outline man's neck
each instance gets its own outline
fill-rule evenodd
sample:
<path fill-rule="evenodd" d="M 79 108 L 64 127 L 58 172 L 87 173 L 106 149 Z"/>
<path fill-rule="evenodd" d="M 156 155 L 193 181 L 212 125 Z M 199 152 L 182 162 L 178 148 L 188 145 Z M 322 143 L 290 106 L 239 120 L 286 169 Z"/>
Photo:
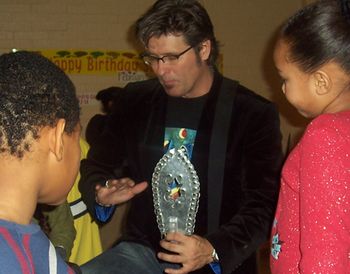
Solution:
<path fill-rule="evenodd" d="M 193 98 L 200 97 L 208 93 L 210 90 L 213 83 L 214 77 L 214 71 L 210 66 L 206 65 L 205 66 L 202 71 L 202 73 L 196 82 L 194 86 L 194 89 L 189 93 L 183 96 L 183 98 Z"/>

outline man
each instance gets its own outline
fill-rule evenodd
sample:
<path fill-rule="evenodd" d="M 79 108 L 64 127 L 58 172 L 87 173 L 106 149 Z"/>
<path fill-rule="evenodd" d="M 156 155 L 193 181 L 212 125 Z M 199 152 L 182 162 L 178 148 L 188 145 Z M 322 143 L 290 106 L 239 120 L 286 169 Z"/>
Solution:
<path fill-rule="evenodd" d="M 190 273 L 257 273 L 255 250 L 267 239 L 275 207 L 281 156 L 281 139 L 278 114 L 274 105 L 236 82 L 221 76 L 215 68 L 218 48 L 210 18 L 204 8 L 195 0 L 159 0 L 136 22 L 136 34 L 145 47 L 144 60 L 153 70 L 157 78 L 127 85 L 122 100 L 122 108 L 112 116 L 109 132 L 104 146 L 92 147 L 87 160 L 82 162 L 80 187 L 89 209 L 100 221 L 108 220 L 116 205 L 132 198 L 127 221 L 127 229 L 120 243 L 83 267 L 83 273 L 171 273 L 175 274 Z M 162 239 L 156 222 L 151 187 L 143 191 L 151 180 L 156 165 L 168 148 L 176 146 L 176 141 L 189 147 L 189 156 L 200 181 L 200 198 L 194 233 L 190 235 L 174 232 L 169 233 Z M 114 155 L 114 161 L 100 163 L 106 153 Z M 127 169 L 122 165 L 127 161 Z M 185 141 L 180 138 L 191 137 Z"/>

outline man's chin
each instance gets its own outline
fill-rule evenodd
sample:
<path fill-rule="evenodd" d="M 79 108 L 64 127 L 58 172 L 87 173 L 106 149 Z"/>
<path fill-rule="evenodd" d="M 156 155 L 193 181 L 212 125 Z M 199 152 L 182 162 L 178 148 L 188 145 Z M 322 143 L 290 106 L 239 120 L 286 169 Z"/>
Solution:
<path fill-rule="evenodd" d="M 168 95 L 172 97 L 182 97 L 183 94 L 176 89 L 175 86 L 170 86 L 172 87 L 167 86 L 163 86 L 165 91 L 167 94 Z"/>

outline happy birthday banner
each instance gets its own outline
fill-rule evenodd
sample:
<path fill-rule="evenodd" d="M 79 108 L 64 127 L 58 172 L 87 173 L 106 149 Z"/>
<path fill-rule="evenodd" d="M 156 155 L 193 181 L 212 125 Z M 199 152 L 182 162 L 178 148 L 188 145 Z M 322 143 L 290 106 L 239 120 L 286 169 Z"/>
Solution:
<path fill-rule="evenodd" d="M 145 65 L 139 57 L 139 53 L 131 51 L 119 51 L 97 50 L 41 50 L 39 51 L 34 51 L 49 59 L 58 66 L 65 72 L 69 74 L 87 74 L 114 75 L 120 72 L 137 72 L 150 73 L 150 68 Z"/>

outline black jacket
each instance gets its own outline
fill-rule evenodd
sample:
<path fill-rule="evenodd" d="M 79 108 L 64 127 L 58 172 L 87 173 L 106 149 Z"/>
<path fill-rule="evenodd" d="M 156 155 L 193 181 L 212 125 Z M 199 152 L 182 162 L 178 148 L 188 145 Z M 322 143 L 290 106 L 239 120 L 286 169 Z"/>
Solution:
<path fill-rule="evenodd" d="M 220 216 L 220 227 L 213 233 L 207 234 L 207 206 L 208 154 L 217 98 L 222 81 L 231 81 L 215 73 L 214 81 L 202 113 L 197 133 L 191 162 L 197 171 L 201 185 L 201 193 L 196 223 L 195 234 L 206 237 L 213 245 L 219 256 L 223 274 L 234 273 L 256 273 L 256 251 L 268 238 L 276 204 L 282 155 L 278 113 L 274 104 L 244 87 L 238 84 L 231 117 L 227 148 Z M 136 182 L 147 180 L 151 184 L 152 174 L 157 163 L 163 155 L 163 144 L 167 96 L 157 79 L 127 84 L 125 91 L 122 107 L 111 117 L 104 144 L 101 146 L 91 147 L 88 158 L 82 161 L 80 188 L 84 200 L 92 214 L 94 214 L 94 185 L 114 176 L 116 169 L 120 174 L 123 163 L 127 162 L 130 175 Z M 159 250 L 160 235 L 156 222 L 152 199 L 152 190 L 149 186 L 146 191 L 133 199 L 128 215 L 126 231 L 123 235 L 123 239 L 137 241 Z M 213 273 L 207 267 L 194 273 Z"/>

